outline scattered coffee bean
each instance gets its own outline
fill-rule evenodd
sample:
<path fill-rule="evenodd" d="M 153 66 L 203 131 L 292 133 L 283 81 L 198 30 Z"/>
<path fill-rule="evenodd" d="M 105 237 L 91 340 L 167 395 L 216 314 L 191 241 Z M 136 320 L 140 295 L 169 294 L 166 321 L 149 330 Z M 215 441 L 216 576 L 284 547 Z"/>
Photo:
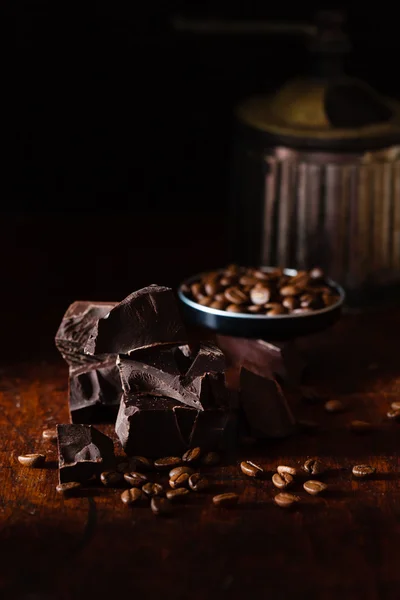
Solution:
<path fill-rule="evenodd" d="M 304 490 L 311 495 L 317 495 L 323 492 L 327 489 L 327 485 L 324 483 L 320 481 L 316 480 L 308 480 L 310 481 L 306 481 L 303 485 Z"/>
<path fill-rule="evenodd" d="M 157 483 L 156 483 L 149 482 L 144 485 L 143 484 L 142 490 L 145 494 L 152 497 L 155 496 L 159 496 L 163 493 L 164 489 L 163 486 Z"/>
<path fill-rule="evenodd" d="M 392 403 L 391 404 L 391 409 L 394 411 L 399 411 L 400 409 L 400 402 L 394 402 Z"/>
<path fill-rule="evenodd" d="M 276 316 L 286 314 L 304 314 L 330 305 L 337 302 L 339 298 L 336 291 L 328 285 L 320 268 L 309 271 L 298 271 L 294 276 L 284 275 L 282 269 L 274 269 L 270 271 L 236 266 L 222 271 L 216 271 L 204 274 L 201 280 L 194 283 L 190 286 L 182 286 L 181 291 L 202 305 L 230 312 L 257 314 L 265 314 L 271 316 Z"/>
<path fill-rule="evenodd" d="M 181 465 L 182 461 L 183 460 L 179 457 L 164 457 L 154 461 L 154 466 L 156 469 L 165 470 L 172 469 L 173 467 Z"/>
<path fill-rule="evenodd" d="M 301 499 L 296 495 L 286 492 L 282 492 L 277 494 L 274 498 L 274 502 L 279 506 L 283 508 L 289 508 L 291 507 Z"/>
<path fill-rule="evenodd" d="M 119 473 L 124 473 L 129 472 L 130 468 L 130 466 L 128 462 L 124 461 L 117 464 L 116 469 Z"/>
<path fill-rule="evenodd" d="M 22 455 L 18 456 L 18 461 L 19 461 L 21 465 L 32 468 L 37 468 L 43 465 L 45 461 L 45 455 L 37 453 L 34 453 L 30 454 Z"/>
<path fill-rule="evenodd" d="M 205 466 L 214 466 L 220 463 L 220 455 L 216 452 L 207 452 L 201 459 L 201 464 Z"/>
<path fill-rule="evenodd" d="M 374 428 L 373 426 L 370 422 L 361 420 L 355 420 L 350 423 L 350 428 L 353 433 L 362 434 L 366 433 L 370 433 L 373 429 Z"/>
<path fill-rule="evenodd" d="M 123 474 L 116 471 L 106 471 L 101 473 L 100 478 L 101 482 L 107 487 L 116 487 L 120 485 L 124 480 L 124 476 Z"/>
<path fill-rule="evenodd" d="M 182 461 L 185 463 L 193 463 L 199 460 L 199 459 L 201 455 L 201 449 L 200 447 L 196 447 L 192 449 L 190 449 L 186 452 L 184 454 L 182 457 Z"/>
<path fill-rule="evenodd" d="M 42 438 L 45 440 L 55 442 L 57 439 L 57 429 L 55 428 L 47 428 L 49 429 L 44 429 L 42 433 Z"/>
<path fill-rule="evenodd" d="M 141 487 L 148 482 L 148 477 L 145 475 L 141 473 L 137 472 L 128 472 L 123 475 L 124 478 L 127 483 L 132 487 L 140 488 Z"/>
<path fill-rule="evenodd" d="M 288 473 L 281 473 L 283 474 L 275 473 L 272 477 L 272 481 L 275 487 L 279 488 L 280 489 L 284 489 L 288 487 L 293 483 L 293 476 Z"/>
<path fill-rule="evenodd" d="M 157 496 L 151 497 L 151 509 L 154 514 L 161 516 L 165 516 L 169 515 L 172 511 L 172 506 L 168 499 Z"/>
<path fill-rule="evenodd" d="M 213 504 L 218 507 L 232 507 L 237 505 L 239 500 L 239 495 L 235 493 L 222 493 L 224 494 L 220 494 L 213 497 Z"/>
<path fill-rule="evenodd" d="M 325 403 L 324 407 L 326 411 L 332 413 L 336 413 L 343 412 L 345 407 L 342 401 L 332 399 L 334 400 L 330 400 Z"/>
<path fill-rule="evenodd" d="M 148 458 L 141 456 L 133 456 L 130 460 L 130 470 L 133 471 L 146 472 L 154 469 L 154 465 L 153 461 Z"/>
<path fill-rule="evenodd" d="M 188 481 L 189 483 L 189 487 L 194 491 L 203 491 L 209 487 L 209 483 L 208 480 L 199 473 L 195 473 L 190 476 Z"/>
<path fill-rule="evenodd" d="M 187 488 L 181 487 L 180 488 L 172 489 L 167 491 L 166 494 L 167 499 L 173 502 L 179 501 L 185 497 L 186 496 L 190 494 L 189 490 Z"/>
<path fill-rule="evenodd" d="M 190 475 L 194 473 L 195 471 L 191 467 L 184 465 L 183 466 L 179 466 L 172 469 L 169 473 L 169 477 L 172 478 L 180 474 L 186 473 Z"/>
<path fill-rule="evenodd" d="M 324 473 L 325 469 L 323 464 L 320 460 L 311 458 L 306 460 L 303 466 L 304 471 L 309 474 L 312 475 L 320 475 Z"/>
<path fill-rule="evenodd" d="M 262 468 L 258 465 L 250 461 L 242 461 L 240 464 L 240 468 L 242 472 L 246 475 L 250 477 L 260 477 L 262 476 L 264 472 Z"/>
<path fill-rule="evenodd" d="M 121 500 L 124 504 L 128 505 L 132 505 L 133 504 L 138 503 L 144 499 L 144 498 L 143 494 L 141 490 L 137 488 L 132 488 L 125 490 L 121 495 Z"/>
<path fill-rule="evenodd" d="M 169 483 L 170 487 L 174 489 L 176 488 L 183 487 L 188 485 L 188 483 L 190 475 L 187 473 L 178 473 L 176 474 L 170 478 Z"/>
<path fill-rule="evenodd" d="M 78 482 L 69 482 L 65 483 L 57 484 L 56 489 L 57 493 L 61 494 L 67 497 L 68 496 L 72 496 L 76 494 L 81 488 L 82 487 L 80 483 Z"/>
<path fill-rule="evenodd" d="M 355 477 L 360 478 L 366 478 L 374 474 L 376 470 L 375 468 L 369 465 L 354 465 L 352 469 L 352 473 Z"/>
<path fill-rule="evenodd" d="M 279 465 L 277 468 L 277 473 L 281 474 L 286 473 L 287 473 L 294 477 L 295 475 L 296 477 L 297 472 L 296 468 L 284 465 Z"/>
<path fill-rule="evenodd" d="M 396 420 L 400 420 L 400 410 L 391 410 L 387 412 L 387 416 L 389 419 Z"/>

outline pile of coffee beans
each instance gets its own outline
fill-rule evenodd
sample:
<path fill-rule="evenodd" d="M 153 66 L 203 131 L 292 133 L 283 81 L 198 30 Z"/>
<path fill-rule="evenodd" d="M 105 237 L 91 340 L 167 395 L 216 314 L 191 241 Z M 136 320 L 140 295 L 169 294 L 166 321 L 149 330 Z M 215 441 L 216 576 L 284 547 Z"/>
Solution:
<path fill-rule="evenodd" d="M 247 267 L 242 267 L 233 264 L 221 271 L 214 271 L 206 273 L 197 281 L 188 286 L 184 284 L 180 289 L 184 294 L 194 301 L 204 306 L 229 312 L 267 315 L 272 316 L 290 314 L 304 314 L 336 304 L 339 299 L 337 290 L 329 285 L 322 270 L 318 268 L 307 271 L 299 271 L 293 276 L 285 274 L 283 269 L 277 268 L 269 271 Z"/>

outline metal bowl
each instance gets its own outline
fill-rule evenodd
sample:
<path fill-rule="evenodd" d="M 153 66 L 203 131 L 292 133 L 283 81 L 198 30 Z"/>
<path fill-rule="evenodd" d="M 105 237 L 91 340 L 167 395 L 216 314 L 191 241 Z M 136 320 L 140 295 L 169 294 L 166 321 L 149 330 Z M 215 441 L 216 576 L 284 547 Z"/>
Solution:
<path fill-rule="evenodd" d="M 345 293 L 342 287 L 330 279 L 325 280 L 328 285 L 335 290 L 339 298 L 335 304 L 306 314 L 290 314 L 273 316 L 243 313 L 232 313 L 200 305 L 186 296 L 182 290 L 185 286 L 189 286 L 200 279 L 206 273 L 200 273 L 185 280 L 178 289 L 178 293 L 184 318 L 190 324 L 214 330 L 221 334 L 233 336 L 269 340 L 277 340 L 290 339 L 322 331 L 335 323 L 340 317 L 345 297 Z M 295 276 L 298 270 L 290 269 L 284 269 L 284 275 Z M 264 267 L 260 269 L 266 272 L 272 271 L 275 267 Z"/>

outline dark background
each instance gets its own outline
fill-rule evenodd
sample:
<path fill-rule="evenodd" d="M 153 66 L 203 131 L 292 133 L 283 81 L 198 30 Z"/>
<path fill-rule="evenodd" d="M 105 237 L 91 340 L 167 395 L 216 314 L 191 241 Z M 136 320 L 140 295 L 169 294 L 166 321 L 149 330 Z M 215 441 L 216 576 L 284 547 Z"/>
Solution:
<path fill-rule="evenodd" d="M 136 287 L 153 282 L 175 285 L 181 278 L 203 268 L 216 266 L 230 259 L 225 240 L 233 107 L 243 98 L 256 92 L 271 90 L 306 67 L 307 51 L 303 39 L 271 36 L 199 36 L 174 32 L 170 22 L 172 15 L 310 21 L 318 4 L 303 2 L 290 9 L 284 3 L 208 1 L 198 2 L 168 2 L 72 4 L 41 0 L 29 2 L 9 2 L 2 5 L 2 25 L 6 49 L 3 55 L 3 148 L 0 240 L 2 291 L 0 306 L 3 323 L 1 355 L 12 359 L 45 355 L 52 350 L 52 338 L 65 307 L 75 299 L 120 299 Z M 398 67 L 400 40 L 395 9 L 373 5 L 348 6 L 348 28 L 354 46 L 347 62 L 347 72 L 364 79 L 384 93 L 399 96 Z"/>

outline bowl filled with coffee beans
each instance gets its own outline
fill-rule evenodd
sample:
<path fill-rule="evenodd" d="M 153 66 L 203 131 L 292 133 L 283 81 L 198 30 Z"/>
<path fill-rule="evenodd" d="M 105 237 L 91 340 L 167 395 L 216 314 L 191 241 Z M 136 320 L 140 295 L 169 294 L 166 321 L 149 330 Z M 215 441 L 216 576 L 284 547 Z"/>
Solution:
<path fill-rule="evenodd" d="M 328 278 L 320 268 L 303 271 L 287 268 L 266 267 L 256 268 L 230 265 L 226 268 L 198 274 L 187 279 L 179 286 L 178 293 L 185 318 L 191 324 L 208 328 L 227 335 L 274 340 L 288 339 L 321 331 L 336 322 L 340 315 L 346 294 L 339 285 Z"/>

